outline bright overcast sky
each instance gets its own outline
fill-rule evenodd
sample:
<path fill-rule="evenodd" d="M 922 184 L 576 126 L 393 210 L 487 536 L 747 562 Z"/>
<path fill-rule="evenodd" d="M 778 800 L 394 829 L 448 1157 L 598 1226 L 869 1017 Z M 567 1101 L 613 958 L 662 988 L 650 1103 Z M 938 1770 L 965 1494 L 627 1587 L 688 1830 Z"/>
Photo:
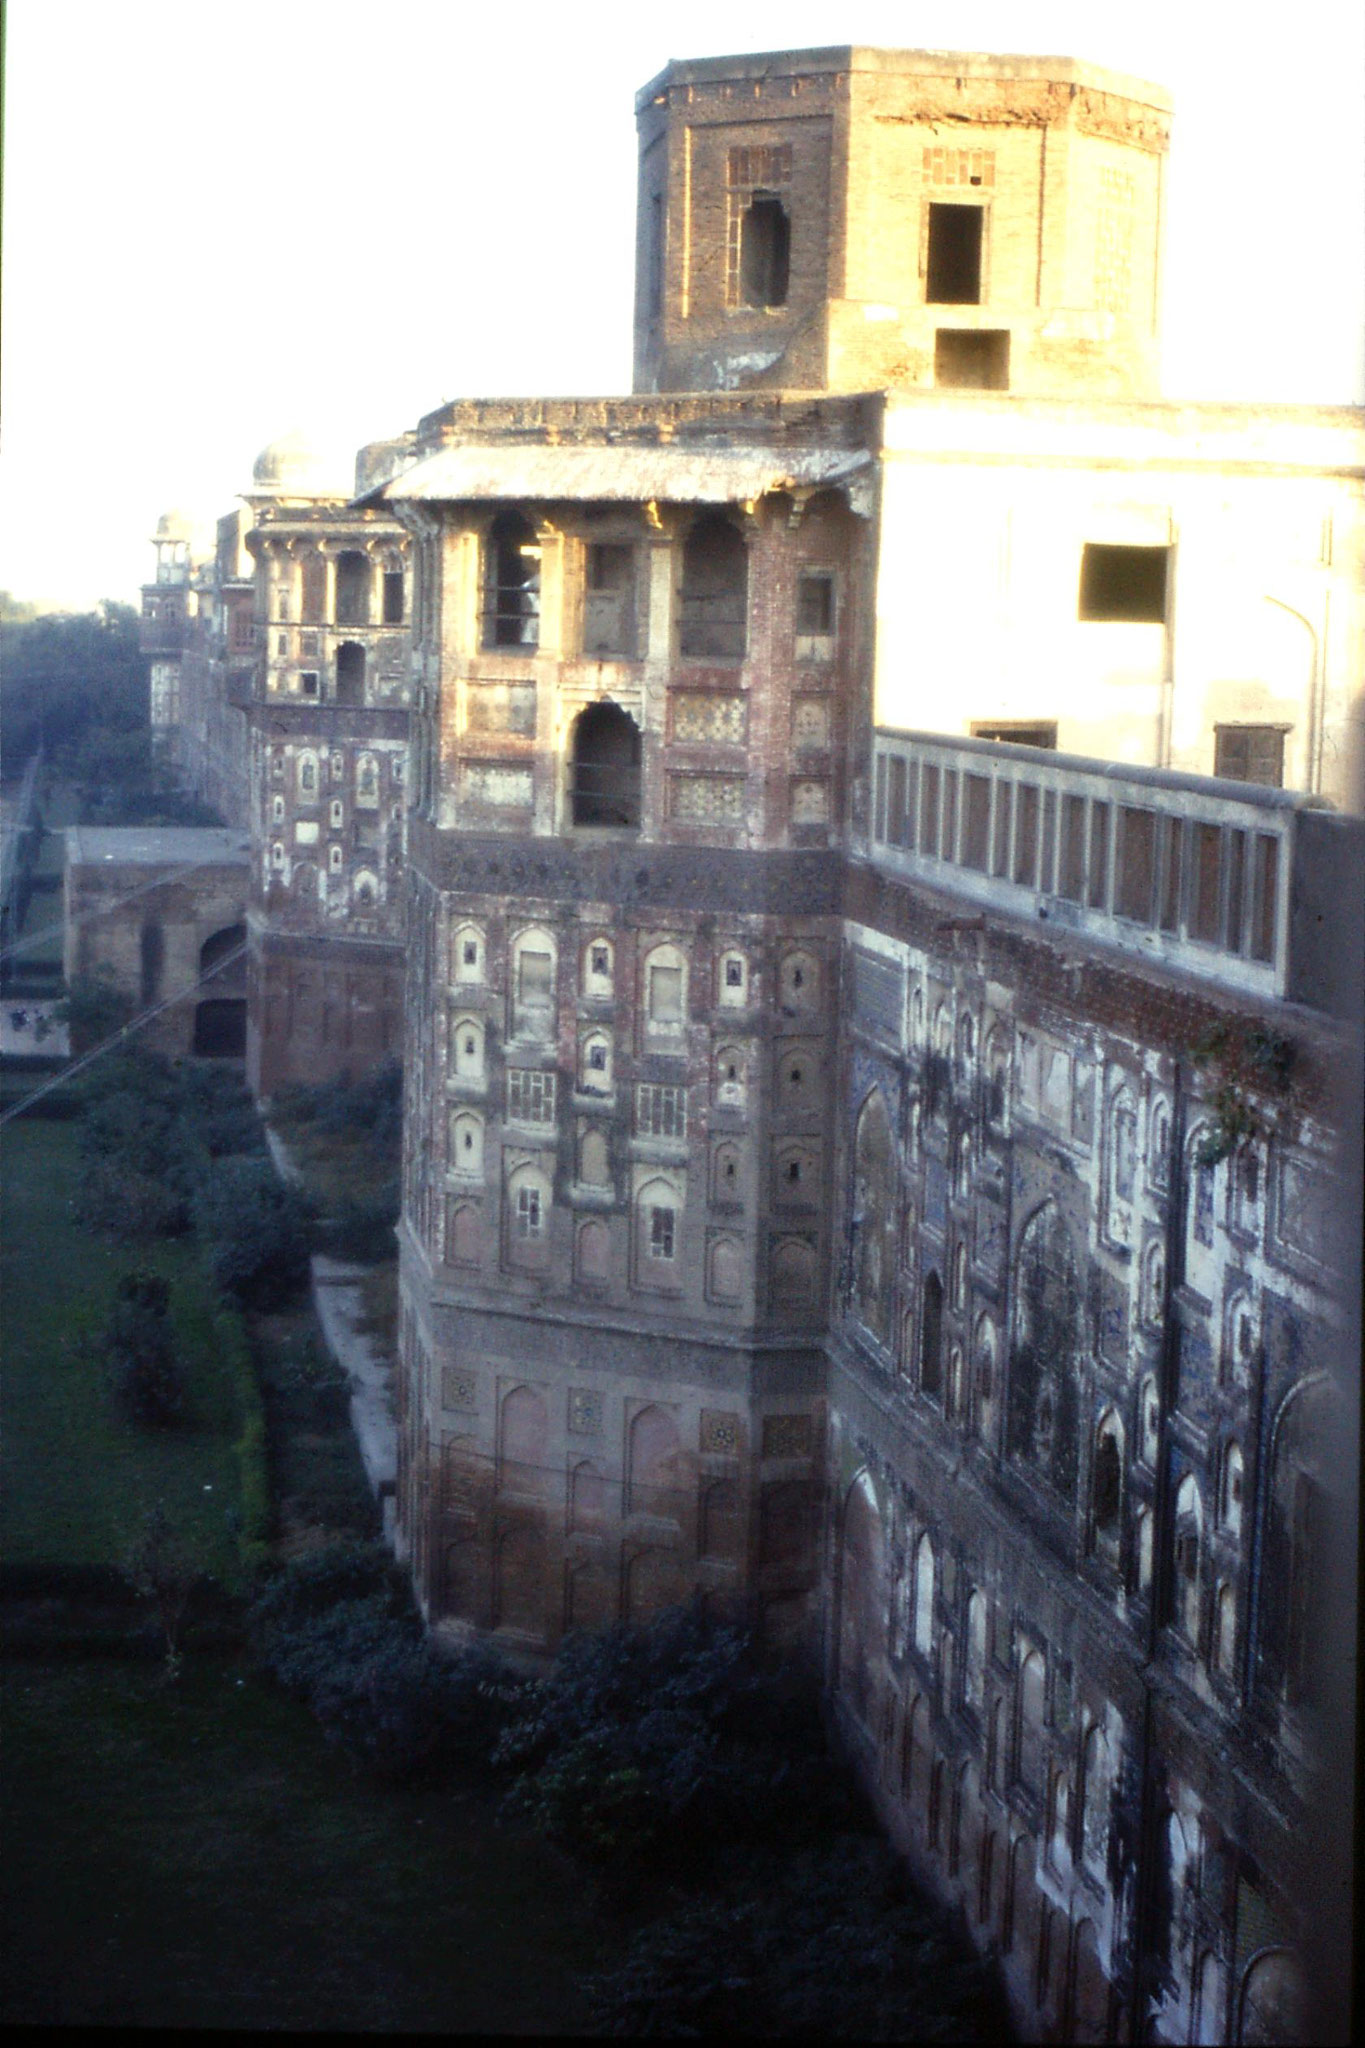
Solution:
<path fill-rule="evenodd" d="M 850 43 L 1071 55 L 1161 82 L 1175 97 L 1165 278 L 1165 386 L 1171 396 L 1359 403 L 1365 318 L 1365 13 L 1356 0 L 1302 0 L 1285 15 L 1190 0 L 1098 5 L 1092 0 L 791 0 L 693 0 L 681 10 L 540 0 L 477 9 L 461 0 L 234 0 L 8 0 L 1 587 L 50 603 L 84 608 L 105 595 L 135 601 L 156 516 L 173 503 L 209 518 L 231 506 L 261 445 L 296 425 L 348 453 L 456 395 L 615 392 L 629 389 L 636 90 L 672 57 Z"/>

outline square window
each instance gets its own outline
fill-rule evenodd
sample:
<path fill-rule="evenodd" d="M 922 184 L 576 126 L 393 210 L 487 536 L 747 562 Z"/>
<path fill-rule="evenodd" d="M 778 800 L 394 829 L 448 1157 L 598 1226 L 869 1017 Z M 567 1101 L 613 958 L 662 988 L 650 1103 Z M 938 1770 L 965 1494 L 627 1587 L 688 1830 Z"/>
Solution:
<path fill-rule="evenodd" d="M 1170 550 L 1168 546 L 1136 546 L 1087 543 L 1083 546 L 1078 615 L 1082 621 L 1163 623 L 1166 617 L 1168 569 Z"/>

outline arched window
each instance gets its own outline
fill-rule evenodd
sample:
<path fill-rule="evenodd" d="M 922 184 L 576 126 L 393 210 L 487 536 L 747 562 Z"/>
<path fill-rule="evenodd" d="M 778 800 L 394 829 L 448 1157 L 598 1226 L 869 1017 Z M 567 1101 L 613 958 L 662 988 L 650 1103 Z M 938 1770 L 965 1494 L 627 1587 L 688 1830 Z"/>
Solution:
<path fill-rule="evenodd" d="M 933 1651 L 934 1585 L 934 1553 L 930 1536 L 926 1533 L 920 1537 L 914 1553 L 914 1646 L 922 1656 L 929 1657 Z"/>
<path fill-rule="evenodd" d="M 984 1702 L 989 1612 L 985 1595 L 978 1590 L 970 1595 L 967 1611 L 967 1646 L 964 1667 L 964 1697 L 967 1705 L 979 1712 Z"/>
<path fill-rule="evenodd" d="M 1141 1318 L 1150 1328 L 1161 1328 L 1165 1315 L 1165 1254 L 1163 1245 L 1158 1239 L 1149 1243 L 1143 1256 L 1139 1311 Z"/>
<path fill-rule="evenodd" d="M 586 1033 L 580 1046 L 579 1087 L 585 1093 L 606 1095 L 611 1092 L 613 1071 L 611 1035 L 601 1029 Z"/>
<path fill-rule="evenodd" d="M 712 1156 L 712 1176 L 711 1199 L 718 1202 L 738 1202 L 741 1198 L 742 1183 L 741 1172 L 741 1151 L 737 1145 L 726 1143 L 717 1146 Z"/>
<path fill-rule="evenodd" d="M 859 1111 L 854 1139 L 852 1281 L 851 1311 L 876 1340 L 889 1347 L 893 1340 L 892 1306 L 896 1251 L 896 1205 L 897 1177 L 894 1145 L 885 1100 L 879 1087 L 871 1090 Z M 792 1061 L 788 1058 L 782 1065 L 789 1071 Z M 806 1055 L 794 1055 L 803 1065 Z"/>
<path fill-rule="evenodd" d="M 743 1290 L 744 1264 L 742 1246 L 736 1238 L 726 1236 L 715 1239 L 710 1248 L 708 1260 L 708 1291 L 711 1299 L 726 1302 L 740 1300 Z"/>
<path fill-rule="evenodd" d="M 1109 1827 L 1109 1752 L 1107 1740 L 1101 1727 L 1095 1723 L 1088 1731 L 1084 1742 L 1081 1790 L 1081 1844 L 1085 1862 L 1097 1874 L 1104 1874 L 1107 1866 Z"/>
<path fill-rule="evenodd" d="M 494 519 L 485 545 L 484 576 L 483 646 L 534 650 L 539 638 L 541 549 L 530 523 L 515 512 L 505 512 Z"/>
<path fill-rule="evenodd" d="M 473 924 L 461 924 L 452 935 L 451 979 L 456 982 L 477 984 L 483 981 L 484 944 L 482 930 Z"/>
<path fill-rule="evenodd" d="M 548 1422 L 545 1402 L 539 1393 L 525 1386 L 514 1389 L 502 1402 L 498 1479 L 500 1487 L 523 1494 L 542 1494 L 548 1482 L 547 1440 Z"/>
<path fill-rule="evenodd" d="M 318 790 L 318 760 L 316 754 L 310 751 L 300 752 L 297 762 L 297 786 L 300 797 L 307 801 L 315 801 Z"/>
<path fill-rule="evenodd" d="M 920 1363 L 920 1384 L 922 1392 L 936 1398 L 940 1395 L 942 1378 L 942 1328 L 943 1288 L 938 1273 L 931 1271 L 925 1279 L 922 1292 Z"/>
<path fill-rule="evenodd" d="M 1150 1591 L 1153 1578 L 1154 1548 L 1154 1527 L 1152 1514 L 1146 1506 L 1138 1510 L 1135 1520 L 1135 1548 L 1136 1584 L 1138 1592 L 1144 1594 Z"/>
<path fill-rule="evenodd" d="M 613 991 L 614 949 L 610 940 L 599 936 L 593 938 L 584 949 L 582 960 L 582 986 L 584 996 L 593 999 L 604 999 L 610 997 Z"/>
<path fill-rule="evenodd" d="M 774 1308 L 787 1310 L 807 1304 L 813 1299 L 816 1279 L 816 1255 L 813 1245 L 803 1238 L 790 1237 L 777 1240 L 773 1250 L 771 1271 Z"/>
<path fill-rule="evenodd" d="M 576 1238 L 576 1270 L 578 1278 L 593 1283 L 603 1283 L 609 1279 L 610 1239 L 608 1227 L 602 1219 L 594 1218 L 581 1225 Z"/>
<path fill-rule="evenodd" d="M 954 1181 L 956 1199 L 961 1203 L 966 1203 L 970 1198 L 972 1187 L 973 1150 L 971 1133 L 964 1131 L 958 1140 Z"/>
<path fill-rule="evenodd" d="M 524 1166 L 515 1169 L 508 1179 L 508 1254 L 514 1264 L 539 1267 L 545 1263 L 548 1247 L 551 1189 L 548 1177 L 538 1168 Z"/>
<path fill-rule="evenodd" d="M 470 1203 L 451 1204 L 447 1212 L 446 1235 L 446 1262 L 454 1264 L 479 1264 L 482 1248 L 478 1209 Z"/>
<path fill-rule="evenodd" d="M 1234 1676 L 1236 1653 L 1236 1595 L 1232 1584 L 1224 1583 L 1219 1586 L 1216 1596 L 1214 1612 L 1214 1649 L 1213 1662 L 1217 1670 L 1226 1677 Z"/>
<path fill-rule="evenodd" d="M 964 1393 L 964 1362 L 960 1345 L 954 1344 L 949 1349 L 947 1375 L 945 1389 L 945 1416 L 951 1420 L 967 1421 Z"/>
<path fill-rule="evenodd" d="M 715 1059 L 715 1077 L 717 1106 L 738 1108 L 743 1106 L 747 1092 L 746 1057 L 743 1046 L 724 1044 L 717 1048 Z"/>
<path fill-rule="evenodd" d="M 368 558 L 357 550 L 345 550 L 336 559 L 336 624 L 341 625 L 367 625 L 370 621 L 371 568 Z"/>
<path fill-rule="evenodd" d="M 1215 1222 L 1216 1164 L 1203 1156 L 1206 1146 L 1212 1142 L 1212 1132 L 1208 1126 L 1200 1126 L 1192 1136 L 1187 1151 L 1188 1177 L 1188 1225 L 1191 1253 L 1198 1248 L 1206 1250 L 1213 1247 Z"/>
<path fill-rule="evenodd" d="M 1026 1786 L 1035 1791 L 1040 1790 L 1045 1726 L 1045 1704 L 1046 1670 L 1043 1658 L 1038 1651 L 1029 1651 L 1021 1664 L 1018 1687 L 1016 1758 L 1017 1775 Z"/>
<path fill-rule="evenodd" d="M 682 1254 L 682 1192 L 672 1181 L 659 1177 L 648 1181 L 638 1193 L 636 1204 L 636 1277 L 641 1283 L 672 1288 L 681 1284 Z"/>
<path fill-rule="evenodd" d="M 665 1409 L 653 1404 L 640 1411 L 632 1421 L 629 1434 L 629 1508 L 631 1513 L 645 1513 L 677 1521 L 681 1512 L 681 1444 L 674 1419 Z"/>
<path fill-rule="evenodd" d="M 343 849 L 338 843 L 332 843 L 328 849 L 328 870 L 330 874 L 339 875 L 343 872 L 344 860 Z"/>
<path fill-rule="evenodd" d="M 747 547 L 739 531 L 726 518 L 713 514 L 700 518 L 690 531 L 684 544 L 679 651 L 684 658 L 724 661 L 742 660 L 746 650 L 748 579 Z"/>
<path fill-rule="evenodd" d="M 748 964 L 744 953 L 733 950 L 722 953 L 717 964 L 717 1005 L 727 1007 L 742 1007 L 748 1002 Z"/>
<path fill-rule="evenodd" d="M 815 1156 L 808 1146 L 797 1144 L 779 1146 L 776 1162 L 774 1196 L 776 1201 L 784 1203 L 807 1203 L 815 1200 L 818 1192 L 818 1176 Z"/>
<path fill-rule="evenodd" d="M 997 1129 L 1005 1127 L 1008 1115 L 1009 1043 L 1004 1027 L 998 1027 L 991 1032 L 986 1051 L 986 1120 Z"/>
<path fill-rule="evenodd" d="M 975 1336 L 976 1393 L 979 1424 L 983 1434 L 988 1431 L 993 1420 L 996 1396 L 995 1335 L 989 1319 L 984 1316 L 978 1319 Z"/>
<path fill-rule="evenodd" d="M 968 1257 L 966 1244 L 960 1241 L 954 1249 L 951 1270 L 952 1292 L 951 1305 L 955 1315 L 964 1313 L 966 1305 L 968 1269 Z"/>
<path fill-rule="evenodd" d="M 379 770 L 377 757 L 371 752 L 362 752 L 356 759 L 356 802 L 359 807 L 370 809 L 377 808 L 379 800 Z"/>
<path fill-rule="evenodd" d="M 1219 1519 L 1223 1528 L 1232 1536 L 1240 1536 L 1242 1524 L 1244 1481 L 1244 1460 L 1238 1444 L 1233 1440 L 1226 1447 L 1222 1463 L 1219 1508 Z"/>
<path fill-rule="evenodd" d="M 637 829 L 640 822 L 641 773 L 641 735 L 635 721 L 617 705 L 605 702 L 587 707 L 574 722 L 569 751 L 569 788 L 572 822 L 575 827 Z"/>
<path fill-rule="evenodd" d="M 452 1021 L 449 1069 L 456 1078 L 475 1082 L 483 1080 L 485 1069 L 484 1048 L 485 1044 L 483 1019 L 475 1016 L 463 1015 Z"/>
<path fill-rule="evenodd" d="M 1111 1242 L 1126 1245 L 1131 1241 L 1132 1213 L 1136 1175 L 1137 1113 L 1134 1098 L 1128 1089 L 1122 1088 L 1113 1096 L 1109 1107 L 1105 1162 L 1106 1180 L 1106 1221 Z"/>
<path fill-rule="evenodd" d="M 1118 1536 L 1122 1501 L 1123 1465 L 1122 1430 L 1117 1418 L 1111 1410 L 1101 1421 L 1096 1435 L 1092 1484 L 1092 1518 L 1096 1537 L 1114 1542 Z"/>
<path fill-rule="evenodd" d="M 810 952 L 796 951 L 786 955 L 781 962 L 779 977 L 780 998 L 783 1009 L 793 1013 L 817 1007 L 819 1001 L 820 983 L 819 963 Z"/>
<path fill-rule="evenodd" d="M 1175 1549 L 1176 1582 L 1175 1589 L 1175 1619 L 1186 1639 L 1197 1648 L 1199 1639 L 1200 1580 L 1202 1537 L 1202 1506 L 1197 1481 L 1188 1473 L 1181 1481 L 1176 1496 Z"/>
<path fill-rule="evenodd" d="M 483 1144 L 484 1130 L 482 1118 L 476 1112 L 461 1110 L 451 1116 L 449 1128 L 449 1170 L 464 1179 L 481 1180 L 483 1176 Z"/>
<path fill-rule="evenodd" d="M 606 1488 L 603 1476 L 597 1465 L 591 1461 L 585 1460 L 577 1464 L 572 1471 L 570 1483 L 570 1527 L 575 1530 L 594 1529 L 600 1526 L 605 1512 L 606 1500 Z"/>

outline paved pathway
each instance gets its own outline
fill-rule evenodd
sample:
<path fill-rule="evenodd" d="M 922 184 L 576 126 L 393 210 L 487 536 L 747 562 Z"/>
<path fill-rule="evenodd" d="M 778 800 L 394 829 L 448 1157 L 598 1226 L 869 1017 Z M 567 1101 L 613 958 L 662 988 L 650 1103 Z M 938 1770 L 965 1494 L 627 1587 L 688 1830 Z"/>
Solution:
<path fill-rule="evenodd" d="M 385 1540 L 392 1544 L 397 1470 L 397 1432 L 392 1369 L 370 1335 L 361 1327 L 368 1315 L 363 1286 L 369 1268 L 318 1254 L 311 1259 L 311 1288 L 318 1319 L 329 1351 L 345 1372 L 351 1387 L 350 1413 L 367 1477 L 382 1509 Z M 287 1181 L 302 1182 L 300 1171 L 280 1136 L 267 1125 L 267 1142 L 278 1173 Z"/>

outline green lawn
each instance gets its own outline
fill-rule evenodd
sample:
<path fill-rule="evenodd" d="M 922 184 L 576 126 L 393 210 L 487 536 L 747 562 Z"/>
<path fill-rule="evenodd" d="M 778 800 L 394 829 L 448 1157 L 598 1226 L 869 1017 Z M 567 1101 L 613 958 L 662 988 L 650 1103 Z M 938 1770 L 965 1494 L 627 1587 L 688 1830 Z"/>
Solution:
<path fill-rule="evenodd" d="M 2 2017 L 7 2023 L 548 2033 L 586 2028 L 578 1974 L 606 1961 L 582 1881 L 535 1837 L 497 1825 L 487 1803 L 450 1792 L 391 1791 L 350 1775 L 302 1708 L 266 1689 L 232 1659 L 192 1657 L 179 1684 L 167 1689 L 152 1665 L 12 1663 L 5 1674 L 4 1841 L 0 1904 L 5 1926 Z"/>
<path fill-rule="evenodd" d="M 0 1556 L 8 1563 L 120 1564 L 147 1511 L 160 1499 L 200 1565 L 230 1581 L 236 1573 L 236 1551 L 228 1519 L 240 1496 L 234 1444 L 240 1426 L 231 1381 L 217 1361 L 210 1293 L 189 1243 L 118 1247 L 81 1228 L 70 1211 L 79 1171 L 78 1125 L 31 1118 L 8 1125 L 0 1142 L 0 1307 L 4 1329 L 3 1432 L 0 1436 Z M 171 1430 L 139 1429 L 118 1416 L 105 1385 L 97 1343 L 119 1278 L 138 1265 L 154 1268 L 172 1283 L 172 1313 L 188 1378 L 189 1419 Z"/>

